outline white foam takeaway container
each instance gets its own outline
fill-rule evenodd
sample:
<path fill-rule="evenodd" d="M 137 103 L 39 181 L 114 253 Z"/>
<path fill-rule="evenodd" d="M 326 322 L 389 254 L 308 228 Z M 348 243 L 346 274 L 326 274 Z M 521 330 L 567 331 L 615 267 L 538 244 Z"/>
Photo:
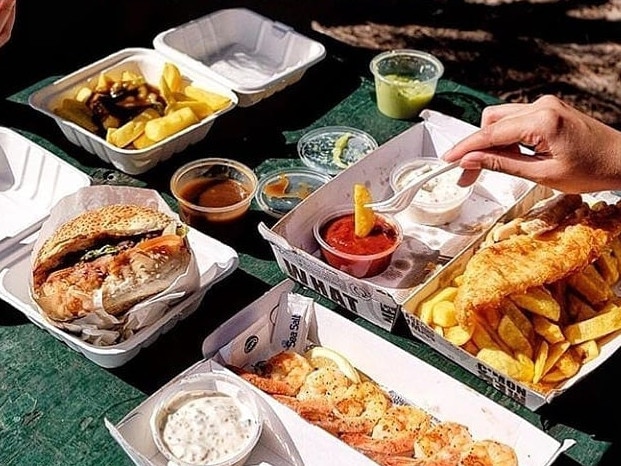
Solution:
<path fill-rule="evenodd" d="M 234 108 L 237 104 L 237 96 L 227 87 L 193 69 L 180 63 L 174 62 L 179 69 L 185 82 L 209 91 L 228 97 L 230 101 L 230 105 L 203 118 L 198 122 L 150 146 L 140 149 L 120 148 L 108 142 L 102 137 L 56 114 L 53 110 L 59 106 L 63 99 L 75 97 L 78 90 L 90 83 L 96 82 L 100 74 L 104 73 L 112 77 L 120 76 L 123 71 L 130 71 L 142 75 L 149 84 L 158 86 L 165 63 L 171 60 L 154 50 L 145 48 L 126 48 L 94 62 L 34 92 L 28 100 L 31 107 L 53 118 L 67 139 L 122 171 L 131 175 L 141 174 L 192 144 L 196 143 L 205 137 L 218 117 Z"/>
<path fill-rule="evenodd" d="M 246 8 L 230 8 L 214 12 L 158 34 L 154 40 L 154 47 L 166 55 L 192 66 L 231 89 L 237 94 L 239 100 L 238 105 L 242 107 L 250 106 L 301 79 L 308 68 L 323 59 L 326 53 L 324 45 L 297 32 L 291 27 L 280 22 L 269 19 Z"/>

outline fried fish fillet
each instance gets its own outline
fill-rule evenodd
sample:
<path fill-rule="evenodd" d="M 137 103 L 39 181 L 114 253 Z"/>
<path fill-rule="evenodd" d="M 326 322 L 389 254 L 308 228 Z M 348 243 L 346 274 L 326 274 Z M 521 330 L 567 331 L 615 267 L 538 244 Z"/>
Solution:
<path fill-rule="evenodd" d="M 598 205 L 592 209 L 585 203 L 552 228 L 536 235 L 522 234 L 512 236 L 499 242 L 487 246 L 476 252 L 467 264 L 455 300 L 455 306 L 459 323 L 464 328 L 473 329 L 477 313 L 499 305 L 502 299 L 512 294 L 525 292 L 532 287 L 553 283 L 583 269 L 599 257 L 604 249 L 621 233 L 621 203 L 614 205 Z"/>

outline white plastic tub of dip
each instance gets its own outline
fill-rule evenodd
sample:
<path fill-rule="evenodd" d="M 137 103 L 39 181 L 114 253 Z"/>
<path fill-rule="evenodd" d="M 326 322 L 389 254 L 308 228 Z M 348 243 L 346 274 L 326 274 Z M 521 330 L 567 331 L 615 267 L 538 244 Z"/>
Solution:
<path fill-rule="evenodd" d="M 162 394 L 150 420 L 151 432 L 156 446 L 169 462 L 178 466 L 240 466 L 244 464 L 261 437 L 263 418 L 254 393 L 234 376 L 221 372 L 211 372 L 191 375 L 168 387 Z"/>
<path fill-rule="evenodd" d="M 406 211 L 414 221 L 427 225 L 436 226 L 453 222 L 459 215 L 463 205 L 473 191 L 473 185 L 465 188 L 456 185 L 462 170 L 456 168 L 434 178 L 425 184 L 417 193 Z M 431 157 L 422 157 L 396 168 L 391 175 L 390 181 L 392 189 L 396 191 L 440 165 L 445 164 L 442 160 Z"/>

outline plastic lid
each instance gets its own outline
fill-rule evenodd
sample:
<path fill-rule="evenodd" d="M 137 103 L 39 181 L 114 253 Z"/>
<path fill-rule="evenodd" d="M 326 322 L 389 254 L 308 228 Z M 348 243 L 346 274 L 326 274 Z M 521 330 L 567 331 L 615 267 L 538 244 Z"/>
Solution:
<path fill-rule="evenodd" d="M 257 192 L 255 197 L 259 206 L 267 213 L 274 217 L 279 218 L 286 214 L 317 189 L 330 180 L 331 176 L 303 167 L 291 167 L 270 172 L 262 177 L 259 182 Z"/>
<path fill-rule="evenodd" d="M 373 150 L 377 149 L 378 145 L 373 137 L 361 130 L 345 126 L 329 126 L 310 131 L 300 138 L 297 145 L 298 153 L 301 159 L 308 167 L 334 176 Z"/>

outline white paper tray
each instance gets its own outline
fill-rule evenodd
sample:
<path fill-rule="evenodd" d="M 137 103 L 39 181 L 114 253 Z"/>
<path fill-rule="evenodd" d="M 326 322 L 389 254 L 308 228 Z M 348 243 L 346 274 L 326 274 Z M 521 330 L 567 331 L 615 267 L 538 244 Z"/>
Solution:
<path fill-rule="evenodd" d="M 229 88 L 209 77 L 180 63 L 166 57 L 154 50 L 143 48 L 125 48 L 82 68 L 34 92 L 28 99 L 31 107 L 53 118 L 68 140 L 81 147 L 124 172 L 133 175 L 144 173 L 160 162 L 183 150 L 188 146 L 202 140 L 207 134 L 217 118 L 234 108 L 238 101 L 237 95 Z M 144 76 L 147 82 L 158 86 L 163 67 L 166 61 L 173 61 L 178 67 L 183 77 L 198 87 L 221 94 L 232 100 L 230 105 L 204 118 L 199 122 L 144 149 L 133 150 L 116 147 L 99 136 L 76 124 L 56 115 L 53 110 L 65 98 L 74 98 L 77 90 L 98 77 L 101 72 L 118 74 L 124 70 L 131 70 Z"/>
<path fill-rule="evenodd" d="M 188 64 L 203 73 L 217 80 L 237 93 L 240 107 L 250 106 L 301 79 L 308 68 L 323 59 L 326 53 L 323 45 L 296 32 L 290 26 L 271 20 L 245 8 L 229 8 L 204 16 L 158 34 L 154 40 L 155 49 L 177 60 Z"/>
<path fill-rule="evenodd" d="M 111 368 L 121 366 L 139 353 L 140 349 L 153 343 L 159 336 L 172 328 L 176 323 L 194 312 L 200 304 L 207 291 L 211 286 L 231 273 L 238 266 L 238 256 L 232 248 L 196 230 L 191 228 L 188 234 L 190 244 L 196 256 L 200 275 L 200 288 L 194 293 L 178 303 L 152 325 L 142 329 L 125 341 L 111 346 L 97 346 L 87 343 L 72 335 L 50 324 L 38 311 L 30 296 L 28 285 L 30 273 L 30 253 L 35 236 L 30 237 L 29 242 L 20 249 L 21 254 L 13 258 L 13 262 L 3 264 L 0 270 L 0 298 L 17 308 L 33 323 L 46 330 L 73 349 L 102 367 Z"/>
<path fill-rule="evenodd" d="M 468 426 L 475 438 L 493 438 L 507 443 L 515 449 L 521 466 L 538 466 L 551 465 L 558 455 L 574 444 L 573 440 L 559 442 L 516 415 L 442 372 L 319 304 L 315 304 L 315 316 L 308 339 L 344 354 L 360 370 L 381 384 L 398 393 L 428 412 L 438 420 L 451 420 Z M 308 423 L 290 409 L 248 383 L 257 394 L 267 419 L 259 445 L 246 465 L 278 466 L 287 465 L 323 466 L 333 464 L 371 465 L 375 463 L 322 429 Z M 294 290 L 294 282 L 286 280 L 249 305 L 209 335 L 203 342 L 203 354 L 207 359 L 198 362 L 166 385 L 173 384 L 189 374 L 223 369 L 219 362 L 225 354 L 232 352 L 248 354 L 237 354 L 237 358 L 250 360 L 268 344 L 262 336 L 270 335 L 272 324 L 270 315 L 277 305 L 281 294 Z M 148 423 L 161 388 L 114 425 L 106 419 L 106 424 L 112 435 L 137 465 L 166 465 L 163 457 L 157 450 L 151 438 Z M 251 340 L 254 345 L 244 345 Z M 261 332 L 252 332 L 259 327 Z"/>
<path fill-rule="evenodd" d="M 374 199 L 384 199 L 392 193 L 389 180 L 392 169 L 417 157 L 426 156 L 439 156 L 466 135 L 476 130 L 475 127 L 455 118 L 425 109 L 421 114 L 423 121 L 390 140 L 342 172 L 317 190 L 269 229 L 263 224 L 258 225 L 261 235 L 270 243 L 281 270 L 292 278 L 356 314 L 386 329 L 392 329 L 403 305 L 443 268 L 428 274 L 429 263 L 443 264 L 463 251 L 485 234 L 490 227 L 503 216 L 529 207 L 541 198 L 550 195 L 551 191 L 528 181 L 497 172 L 485 172 L 463 207 L 459 217 L 450 223 L 436 227 L 421 225 L 407 218 L 407 211 L 395 215 L 404 230 L 404 242 L 394 253 L 390 266 L 382 274 L 365 279 L 358 279 L 331 266 L 321 259 L 312 231 L 314 224 L 326 209 L 341 205 L 353 205 L 352 195 L 354 183 L 364 183 L 370 190 Z"/>

